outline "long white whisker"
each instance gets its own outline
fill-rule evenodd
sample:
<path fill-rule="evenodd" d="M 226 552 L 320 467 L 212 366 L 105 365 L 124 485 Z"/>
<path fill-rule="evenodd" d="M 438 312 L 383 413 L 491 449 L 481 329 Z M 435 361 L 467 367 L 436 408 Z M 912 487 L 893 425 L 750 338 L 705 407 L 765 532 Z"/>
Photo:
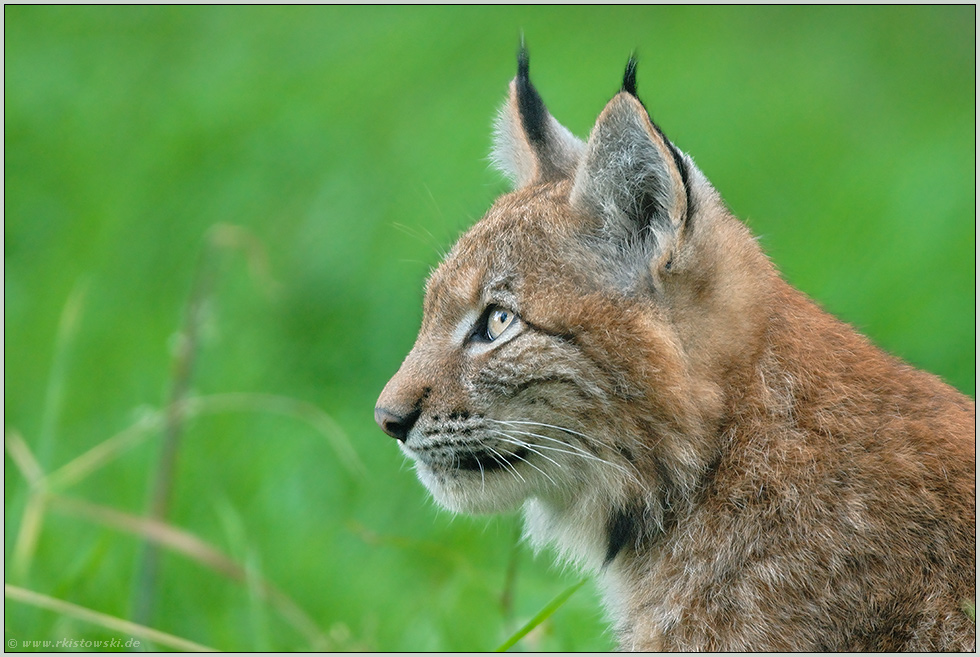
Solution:
<path fill-rule="evenodd" d="M 580 446 L 560 439 L 545 435 L 518 429 L 509 429 L 515 434 L 543 439 L 570 449 L 574 450 L 583 456 L 589 458 L 599 458 L 599 457 Z"/>
<path fill-rule="evenodd" d="M 541 449 L 574 456 L 600 461 L 604 463 L 609 463 L 605 460 L 583 451 L 571 451 L 548 445 L 543 445 L 535 443 L 534 445 L 539 449 Z M 531 443 L 521 440 L 515 436 L 507 434 L 514 441 L 520 441 L 515 443 L 530 448 Z M 534 436 L 535 435 L 525 432 L 520 432 L 520 435 Z M 574 448 L 574 446 L 559 443 L 563 445 Z"/>
<path fill-rule="evenodd" d="M 496 423 L 510 426 L 517 425 L 523 425 L 553 429 L 568 434 L 582 438 L 588 444 L 594 444 L 611 449 L 615 449 L 614 445 L 606 441 L 601 440 L 575 430 L 560 426 L 541 422 L 531 421 L 509 420 L 503 420 L 489 419 Z M 572 444 L 554 438 L 550 438 L 555 441 L 571 445 Z"/>
<path fill-rule="evenodd" d="M 521 435 L 543 439 L 560 445 L 576 451 L 577 453 L 586 458 L 596 459 L 606 461 L 586 450 L 580 446 L 569 442 L 545 435 L 518 429 L 509 429 L 514 434 Z"/>
<path fill-rule="evenodd" d="M 551 428 L 567 433 L 573 434 L 591 441 L 595 441 L 592 437 L 574 430 L 559 426 L 540 422 L 530 421 L 506 420 L 493 420 L 493 421 L 507 424 L 530 425 Z"/>
<path fill-rule="evenodd" d="M 475 459 L 480 470 L 481 476 L 481 492 L 485 492 L 485 475 L 483 466 L 478 457 L 474 456 Z"/>
<path fill-rule="evenodd" d="M 582 458 L 599 462 L 619 470 L 631 478 L 634 482 L 639 483 L 638 479 L 632 471 L 621 465 L 594 455 L 577 446 L 561 440 L 548 436 L 531 432 L 512 429 L 511 431 L 515 434 L 537 438 L 557 443 L 574 451 L 563 450 L 555 447 L 542 445 L 538 444 L 537 446 L 546 449 L 571 455 L 578 456 Z"/>
<path fill-rule="evenodd" d="M 496 449 L 487 445 L 485 448 L 491 452 L 491 454 L 496 461 L 502 465 L 505 470 L 510 470 L 514 476 L 522 482 L 526 484 L 526 480 L 519 473 L 514 465 L 509 463 Z"/>
<path fill-rule="evenodd" d="M 518 435 L 522 435 L 551 441 L 570 449 L 564 449 L 548 445 L 538 445 L 540 448 L 580 457 L 585 459 L 597 461 L 624 470 L 623 466 L 602 458 L 574 445 L 555 439 L 551 437 L 530 432 L 514 431 Z"/>
<path fill-rule="evenodd" d="M 583 438 L 585 441 L 609 448 L 614 450 L 614 446 L 608 442 L 565 427 L 541 422 L 531 421 L 507 420 L 491 420 L 495 422 L 510 425 L 526 425 L 554 429 L 565 433 Z"/>
<path fill-rule="evenodd" d="M 521 461 L 533 468 L 542 474 L 546 478 L 555 486 L 557 487 L 558 485 L 556 481 L 542 469 L 529 461 L 525 458 L 522 458 Z"/>
<path fill-rule="evenodd" d="M 560 464 L 541 452 L 537 451 L 536 447 L 544 449 L 550 449 L 547 447 L 539 445 L 535 446 L 525 441 L 522 441 L 507 433 L 497 430 L 491 430 L 491 432 L 499 436 L 502 436 L 504 441 L 527 449 L 538 454 L 555 465 L 560 468 Z"/>
<path fill-rule="evenodd" d="M 540 452 L 539 452 L 532 446 L 519 440 L 508 438 L 497 438 L 503 441 L 523 447 L 529 451 L 536 453 L 550 461 L 560 468 L 560 465 Z M 557 482 L 543 470 L 525 458 L 520 458 L 521 461 L 539 472 L 550 481 L 553 485 L 558 486 Z"/>

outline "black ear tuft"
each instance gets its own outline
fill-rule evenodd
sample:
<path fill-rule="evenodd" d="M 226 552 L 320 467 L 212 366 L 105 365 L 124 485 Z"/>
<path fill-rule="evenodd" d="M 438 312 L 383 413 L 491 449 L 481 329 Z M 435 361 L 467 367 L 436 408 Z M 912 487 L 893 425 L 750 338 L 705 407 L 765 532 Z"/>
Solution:
<path fill-rule="evenodd" d="M 637 97 L 636 80 L 636 75 L 637 61 L 635 53 L 631 55 L 626 67 L 621 91 L 625 92 Z"/>
<path fill-rule="evenodd" d="M 524 41 L 523 34 L 521 37 L 521 41 L 518 53 L 518 78 L 527 81 L 529 84 L 529 64 L 528 53 Z"/>
<path fill-rule="evenodd" d="M 494 144 L 491 158 L 504 174 L 516 183 L 518 188 L 533 184 L 573 177 L 586 145 L 552 117 L 530 79 L 528 53 L 522 34 L 517 55 L 517 76 L 510 82 L 508 99 L 500 110 L 494 125 Z"/>
<path fill-rule="evenodd" d="M 531 83 L 529 75 L 529 62 L 528 53 L 522 37 L 521 44 L 518 54 L 518 73 L 516 81 L 517 103 L 522 125 L 529 140 L 533 142 L 542 142 L 545 138 L 545 124 L 548 114 L 543 101 L 537 91 Z"/>

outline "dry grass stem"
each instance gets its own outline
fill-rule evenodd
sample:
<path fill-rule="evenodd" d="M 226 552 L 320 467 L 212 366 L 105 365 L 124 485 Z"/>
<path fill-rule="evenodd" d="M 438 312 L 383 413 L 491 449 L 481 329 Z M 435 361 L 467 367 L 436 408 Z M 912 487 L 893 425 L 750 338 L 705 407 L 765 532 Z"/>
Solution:
<path fill-rule="evenodd" d="M 44 475 L 42 468 L 24 440 L 17 431 L 8 431 L 5 435 L 5 447 L 13 462 L 30 485 L 24 511 L 15 541 L 12 560 L 14 578 L 21 582 L 27 577 L 43 524 L 45 510 Z"/>
<path fill-rule="evenodd" d="M 88 450 L 48 475 L 48 487 L 52 490 L 62 491 L 78 483 L 134 447 L 142 443 L 152 431 L 159 429 L 163 425 L 164 413 L 159 410 L 142 417 L 134 424 Z"/>
<path fill-rule="evenodd" d="M 366 475 L 367 470 L 357 455 L 349 438 L 341 427 L 325 412 L 313 404 L 293 398 L 263 393 L 222 393 L 188 399 L 188 414 L 209 414 L 227 412 L 265 412 L 294 417 L 307 423 L 324 437 L 330 444 L 350 474 L 360 476 Z"/>
<path fill-rule="evenodd" d="M 5 583 L 5 598 L 52 611 L 123 634 L 145 639 L 163 646 L 189 652 L 218 652 L 215 649 L 142 625 L 71 603 L 44 595 L 33 591 Z"/>
<path fill-rule="evenodd" d="M 5 448 L 16 466 L 32 488 L 42 485 L 44 477 L 44 473 L 41 466 L 20 434 L 15 430 L 8 430 L 5 434 Z"/>
<path fill-rule="evenodd" d="M 350 474 L 362 476 L 367 472 L 343 429 L 326 413 L 312 404 L 283 396 L 261 393 L 220 393 L 214 395 L 191 397 L 180 402 L 184 417 L 189 419 L 197 416 L 227 412 L 266 412 L 289 416 L 306 422 L 328 441 Z M 145 441 L 151 432 L 162 427 L 168 408 L 145 415 L 136 423 L 90 449 L 48 475 L 48 487 L 52 490 L 63 491 L 81 481 L 99 469 Z"/>
<path fill-rule="evenodd" d="M 28 497 L 16 540 L 13 553 L 13 577 L 19 581 L 23 581 L 28 575 L 42 527 L 46 508 L 46 501 L 43 493 L 32 491 Z"/>
<path fill-rule="evenodd" d="M 119 530 L 142 538 L 181 554 L 201 565 L 239 583 L 248 583 L 249 576 L 246 568 L 233 560 L 211 544 L 186 531 L 161 521 L 133 515 L 110 508 L 76 499 L 58 496 L 50 496 L 49 501 L 52 510 L 91 521 L 97 524 Z M 307 640 L 313 650 L 328 650 L 330 642 L 315 623 L 290 597 L 264 578 L 256 577 L 254 585 L 261 598 L 273 606 L 283 618 Z"/>

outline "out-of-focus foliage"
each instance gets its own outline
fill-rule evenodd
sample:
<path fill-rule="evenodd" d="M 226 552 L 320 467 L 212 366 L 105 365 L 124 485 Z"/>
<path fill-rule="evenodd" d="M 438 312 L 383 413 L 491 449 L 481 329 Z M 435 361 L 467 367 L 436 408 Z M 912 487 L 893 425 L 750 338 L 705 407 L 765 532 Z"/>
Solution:
<path fill-rule="evenodd" d="M 214 224 L 238 225 L 241 248 L 218 250 L 217 274 L 194 364 L 191 394 L 264 393 L 301 401 L 326 411 L 349 438 L 366 472 L 353 475 L 323 434 L 295 417 L 242 410 L 189 417 L 180 446 L 170 520 L 277 585 L 320 626 L 335 649 L 491 650 L 578 577 L 521 547 L 509 580 L 518 517 L 456 518 L 435 509 L 395 446 L 372 424 L 373 401 L 415 339 L 424 277 L 448 246 L 507 186 L 487 165 L 491 120 L 514 73 L 519 34 L 528 40 L 533 78 L 554 116 L 582 137 L 618 86 L 628 54 L 639 53 L 639 93 L 664 131 L 699 164 L 790 281 L 887 349 L 975 394 L 975 7 L 677 8 L 641 7 L 5 7 L 4 420 L 52 471 L 165 405 L 175 340 L 205 238 Z M 135 538 L 51 507 L 23 576 L 10 571 L 28 495 L 24 479 L 9 456 L 5 461 L 5 557 L 9 582 L 100 611 L 128 617 L 140 544 Z M 226 650 L 309 648 L 311 644 L 247 586 L 168 553 L 162 560 L 153 627 Z M 154 435 L 63 494 L 133 514 L 145 512 L 160 436 Z M 611 647 L 594 586 L 589 584 L 521 644 L 528 649 L 591 650 Z M 4 618 L 8 638 L 118 637 L 106 630 L 10 601 Z M 70 297 L 76 314 L 57 329 Z"/>

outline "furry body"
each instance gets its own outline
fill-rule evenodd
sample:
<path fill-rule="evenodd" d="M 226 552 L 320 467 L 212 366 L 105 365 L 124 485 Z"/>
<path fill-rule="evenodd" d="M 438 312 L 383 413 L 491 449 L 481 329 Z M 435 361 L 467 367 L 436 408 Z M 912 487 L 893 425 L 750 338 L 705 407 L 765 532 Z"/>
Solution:
<path fill-rule="evenodd" d="M 498 124 L 495 158 L 518 185 L 460 240 L 428 282 L 422 327 L 415 346 L 378 400 L 376 420 L 415 462 L 419 476 L 441 505 L 476 514 L 524 507 L 527 535 L 534 546 L 554 545 L 563 559 L 597 573 L 623 650 L 974 650 L 975 627 L 961 607 L 975 598 L 975 404 L 939 380 L 882 352 L 851 328 L 828 315 L 784 281 L 693 162 L 665 138 L 636 97 L 635 62 L 628 67 L 622 91 L 607 104 L 587 142 L 581 142 L 553 119 L 530 82 L 524 51 Z"/>

